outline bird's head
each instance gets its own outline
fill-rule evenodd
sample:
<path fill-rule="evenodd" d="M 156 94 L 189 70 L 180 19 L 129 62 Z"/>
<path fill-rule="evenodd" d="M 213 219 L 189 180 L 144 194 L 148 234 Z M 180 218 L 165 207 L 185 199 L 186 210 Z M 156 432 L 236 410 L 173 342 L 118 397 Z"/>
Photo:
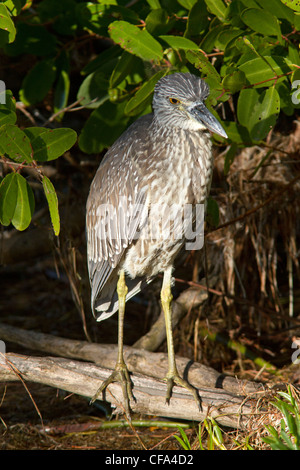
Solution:
<path fill-rule="evenodd" d="M 161 125 L 171 127 L 177 127 L 189 130 L 208 130 L 221 136 L 227 139 L 227 135 L 220 123 L 208 110 L 204 104 L 209 94 L 209 87 L 203 80 L 196 76 L 189 73 L 175 73 L 164 77 L 158 81 L 155 87 L 153 101 L 153 110 L 156 118 Z"/>

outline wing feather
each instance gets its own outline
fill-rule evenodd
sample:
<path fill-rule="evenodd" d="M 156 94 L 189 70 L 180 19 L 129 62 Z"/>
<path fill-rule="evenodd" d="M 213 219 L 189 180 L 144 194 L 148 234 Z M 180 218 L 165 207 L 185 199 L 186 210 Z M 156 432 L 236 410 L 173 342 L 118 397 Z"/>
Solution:
<path fill-rule="evenodd" d="M 101 298 L 101 292 L 115 272 L 126 251 L 145 222 L 147 215 L 147 193 L 148 187 L 142 175 L 133 179 L 132 174 L 138 173 L 138 167 L 135 156 L 138 151 L 138 141 L 135 134 L 136 121 L 130 128 L 133 132 L 128 133 L 128 130 L 119 138 L 106 154 L 92 182 L 87 204 L 86 228 L 87 232 L 88 262 L 89 274 L 92 292 L 91 297 L 92 310 L 94 311 L 96 298 Z M 149 115 L 139 119 L 145 127 L 145 132 L 149 125 Z"/>

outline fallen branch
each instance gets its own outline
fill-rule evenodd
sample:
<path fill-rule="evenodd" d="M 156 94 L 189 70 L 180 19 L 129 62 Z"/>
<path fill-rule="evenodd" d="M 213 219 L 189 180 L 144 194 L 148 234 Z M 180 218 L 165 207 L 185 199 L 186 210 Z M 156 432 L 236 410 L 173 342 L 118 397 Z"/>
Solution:
<path fill-rule="evenodd" d="M 137 402 L 131 403 L 132 411 L 142 414 L 163 416 L 171 418 L 202 421 L 208 414 L 216 419 L 222 425 L 243 429 L 247 428 L 250 417 L 253 417 L 253 407 L 241 397 L 236 396 L 220 389 L 199 388 L 199 394 L 201 401 L 201 410 L 199 410 L 191 394 L 186 390 L 180 387 L 174 387 L 170 405 L 165 403 L 166 384 L 153 378 L 132 374 L 133 392 Z M 0 381 L 14 381 L 22 379 L 28 381 L 45 384 L 90 398 L 95 394 L 101 382 L 107 378 L 110 373 L 108 369 L 103 369 L 93 364 L 60 358 L 48 357 L 39 357 L 16 355 L 12 353 L 3 354 L 0 364 Z M 123 412 L 123 397 L 121 388 L 119 384 L 111 384 L 106 391 L 106 400 L 111 402 L 115 406 L 117 412 Z"/>
<path fill-rule="evenodd" d="M 89 343 L 90 342 L 73 340 L 21 329 L 0 323 L 0 338 L 5 342 L 11 342 L 34 350 L 61 357 L 92 362 L 102 367 L 109 369 L 113 369 L 115 365 L 117 354 L 117 345 Z M 176 361 L 179 372 L 196 387 L 220 388 L 231 393 L 244 396 L 262 390 L 261 384 L 253 382 L 238 380 L 232 377 L 224 375 L 209 367 L 182 357 L 176 357 Z M 133 373 L 146 374 L 154 378 L 161 379 L 165 377 L 168 366 L 168 357 L 166 353 L 155 353 L 141 349 L 124 346 L 124 357 L 129 369 Z"/>
<path fill-rule="evenodd" d="M 162 380 L 166 374 L 168 366 L 168 358 L 166 353 L 156 353 L 126 346 L 124 352 L 125 360 L 132 375 L 134 397 L 138 400 L 131 404 L 133 412 L 150 415 L 157 415 L 172 418 L 201 421 L 210 413 L 220 424 L 236 428 L 247 428 L 254 415 L 249 399 L 244 398 L 250 395 L 255 406 L 257 393 L 264 392 L 262 385 L 247 381 L 241 381 L 219 373 L 213 369 L 180 357 L 176 358 L 179 373 L 198 389 L 202 407 L 199 411 L 191 394 L 181 387 L 175 387 L 169 407 L 165 401 L 166 385 Z M 40 383 L 92 398 L 103 380 L 108 377 L 115 365 L 117 350 L 117 345 L 104 345 L 72 340 L 0 324 L 0 338 L 5 342 L 16 343 L 25 347 L 62 357 L 39 357 L 18 355 L 11 353 L 6 353 L 0 365 L 0 382 L 22 380 Z M 123 412 L 123 396 L 120 384 L 112 384 L 107 389 L 104 398 L 116 407 L 117 412 Z"/>

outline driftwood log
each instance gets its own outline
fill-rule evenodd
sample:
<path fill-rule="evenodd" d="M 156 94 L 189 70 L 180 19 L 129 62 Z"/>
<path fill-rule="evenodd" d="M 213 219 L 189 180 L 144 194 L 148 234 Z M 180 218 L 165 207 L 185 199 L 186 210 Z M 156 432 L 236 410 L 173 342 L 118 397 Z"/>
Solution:
<path fill-rule="evenodd" d="M 192 384 L 198 388 L 202 406 L 200 411 L 196 405 L 190 393 L 180 387 L 174 387 L 173 393 L 169 406 L 165 402 L 166 385 L 162 380 L 167 370 L 167 354 L 151 352 L 125 346 L 125 359 L 132 374 L 133 390 L 136 402 L 131 404 L 132 411 L 138 413 L 199 421 L 203 420 L 208 413 L 224 425 L 232 427 L 247 428 L 251 419 L 256 401 L 253 397 L 263 389 L 259 384 L 222 376 L 215 370 L 197 363 L 191 363 L 188 359 L 177 357 L 178 371 Z M 0 381 L 9 381 L 21 380 L 45 384 L 87 397 L 93 397 L 101 382 L 107 378 L 115 364 L 117 354 L 115 345 L 102 345 L 56 337 L 50 335 L 28 331 L 6 325 L 0 323 L 0 338 L 5 342 L 16 343 L 28 348 L 59 357 L 40 357 L 19 355 L 8 352 L 2 356 L 0 364 Z M 111 384 L 105 394 L 105 399 L 113 404 L 118 412 L 123 412 L 123 399 L 121 387 L 117 384 Z"/>

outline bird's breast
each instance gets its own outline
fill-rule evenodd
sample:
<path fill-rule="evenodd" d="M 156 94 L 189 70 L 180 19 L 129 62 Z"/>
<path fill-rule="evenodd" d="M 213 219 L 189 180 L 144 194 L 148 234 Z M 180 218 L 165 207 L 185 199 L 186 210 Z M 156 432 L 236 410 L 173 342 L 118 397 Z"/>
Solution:
<path fill-rule="evenodd" d="M 211 142 L 209 136 L 206 132 L 193 132 L 180 129 L 175 134 L 167 133 L 161 146 L 159 159 L 155 158 L 154 166 L 150 158 L 148 163 L 149 167 L 154 168 L 149 173 L 151 176 L 149 180 L 149 203 L 155 203 L 163 202 L 181 204 L 192 203 L 190 204 L 203 203 L 207 197 L 209 192 L 213 167 L 213 162 L 211 148 Z"/>

